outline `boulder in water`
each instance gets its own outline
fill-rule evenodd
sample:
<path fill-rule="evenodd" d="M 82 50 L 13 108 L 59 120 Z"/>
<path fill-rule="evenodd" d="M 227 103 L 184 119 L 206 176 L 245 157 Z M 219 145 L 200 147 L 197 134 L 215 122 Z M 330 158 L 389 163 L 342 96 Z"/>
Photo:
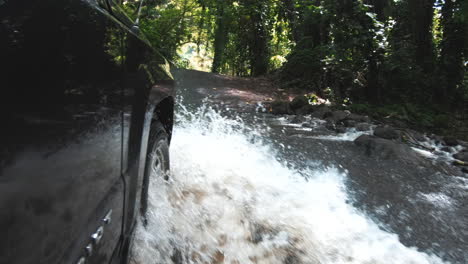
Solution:
<path fill-rule="evenodd" d="M 392 140 L 401 138 L 400 137 L 400 133 L 396 130 L 393 128 L 389 126 L 378 126 L 374 131 L 374 135 L 381 138 L 386 139 Z"/>
<path fill-rule="evenodd" d="M 367 116 L 360 115 L 351 113 L 352 114 L 350 114 L 345 118 L 348 120 L 353 120 L 357 122 L 368 123 L 371 121 L 369 117 Z"/>
<path fill-rule="evenodd" d="M 441 147 L 441 151 L 442 151 L 446 152 L 451 153 L 451 148 L 447 146 L 446 146 L 442 148 Z"/>
<path fill-rule="evenodd" d="M 301 115 L 297 115 L 292 119 L 291 123 L 296 124 L 300 124 L 305 122 L 306 120 L 307 119 L 303 116 Z"/>
<path fill-rule="evenodd" d="M 328 118 L 325 120 L 326 122 L 325 126 L 328 130 L 335 131 L 336 127 L 336 125 L 334 121 L 330 118 Z"/>
<path fill-rule="evenodd" d="M 368 123 L 358 123 L 356 126 L 356 130 L 361 131 L 369 131 L 371 127 L 372 126 Z"/>
<path fill-rule="evenodd" d="M 275 115 L 290 114 L 292 113 L 291 108 L 290 110 L 289 102 L 283 101 L 275 101 L 271 103 L 271 113 Z"/>
<path fill-rule="evenodd" d="M 293 111 L 301 108 L 305 106 L 309 105 L 309 99 L 305 96 L 302 95 L 295 97 L 290 104 L 290 107 Z"/>
<path fill-rule="evenodd" d="M 330 112 L 325 115 L 326 118 L 330 118 L 331 119 L 336 123 L 337 123 L 344 120 L 350 115 L 349 111 L 344 111 L 338 110 L 336 111 Z"/>
<path fill-rule="evenodd" d="M 458 140 L 452 137 L 444 137 L 443 139 L 443 143 L 447 146 L 455 146 L 459 145 L 459 144 Z"/>
<path fill-rule="evenodd" d="M 331 111 L 329 107 L 324 105 L 320 105 L 322 106 L 315 106 L 313 107 L 314 109 L 313 113 L 311 115 L 312 117 L 320 119 L 324 119 L 326 115 L 327 116 L 331 114 Z"/>
<path fill-rule="evenodd" d="M 420 133 L 416 131 L 408 129 L 405 129 L 404 132 L 408 138 L 413 140 L 421 142 L 426 141 L 426 139 L 423 134 Z"/>
<path fill-rule="evenodd" d="M 346 128 L 344 127 L 338 126 L 334 131 L 339 134 L 343 134 L 346 133 Z"/>
<path fill-rule="evenodd" d="M 427 163 L 425 159 L 420 156 L 413 150 L 408 146 L 404 144 L 390 140 L 368 135 L 362 135 L 355 140 L 354 143 L 365 151 L 366 155 L 379 159 L 392 160 L 399 160 L 411 164 L 419 164 L 421 165 Z"/>
<path fill-rule="evenodd" d="M 462 152 L 460 152 L 452 156 L 454 157 L 454 158 L 464 162 L 468 162 L 468 152 L 464 151 Z"/>
<path fill-rule="evenodd" d="M 341 122 L 343 123 L 345 127 L 355 127 L 357 123 L 355 120 L 345 120 Z"/>
<path fill-rule="evenodd" d="M 306 105 L 300 108 L 295 110 L 295 113 L 299 115 L 307 115 L 312 113 L 313 111 L 314 113 L 314 106 L 309 104 L 307 105 Z"/>

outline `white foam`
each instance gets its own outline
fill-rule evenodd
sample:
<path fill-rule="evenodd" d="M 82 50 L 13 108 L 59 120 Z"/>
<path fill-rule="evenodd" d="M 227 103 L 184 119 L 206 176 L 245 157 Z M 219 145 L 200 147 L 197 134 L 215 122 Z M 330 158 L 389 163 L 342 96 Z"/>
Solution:
<path fill-rule="evenodd" d="M 363 135 L 370 135 L 374 132 L 370 131 L 357 131 L 353 128 L 354 129 L 348 129 L 345 133 L 334 135 L 315 136 L 309 137 L 311 138 L 334 141 L 353 141 L 357 139 L 359 137 Z"/>
<path fill-rule="evenodd" d="M 421 197 L 427 201 L 440 207 L 448 207 L 452 206 L 453 202 L 452 199 L 445 194 L 443 193 L 421 193 L 420 196 Z"/>
<path fill-rule="evenodd" d="M 138 226 L 133 252 L 134 263 L 178 263 L 173 256 L 178 255 L 182 263 L 227 263 L 232 264 L 271 263 L 443 263 L 440 259 L 404 246 L 399 241 L 397 236 L 380 230 L 378 226 L 347 203 L 346 189 L 343 183 L 346 176 L 333 169 L 325 171 L 305 171 L 310 180 L 305 180 L 297 171 L 289 169 L 275 157 L 275 152 L 270 146 L 260 143 L 244 133 L 244 124 L 224 118 L 206 107 L 193 114 L 184 113 L 178 115 L 179 122 L 175 128 L 171 151 L 172 173 L 170 182 L 164 182 L 160 177 L 153 181 L 150 187 L 150 215 L 147 227 Z"/>

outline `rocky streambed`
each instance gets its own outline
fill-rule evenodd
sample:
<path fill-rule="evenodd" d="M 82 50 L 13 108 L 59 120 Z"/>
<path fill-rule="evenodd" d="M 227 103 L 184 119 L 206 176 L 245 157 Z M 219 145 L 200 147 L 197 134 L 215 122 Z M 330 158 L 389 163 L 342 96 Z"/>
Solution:
<path fill-rule="evenodd" d="M 436 254 L 452 263 L 468 263 L 468 178 L 468 146 L 466 142 L 450 138 L 446 138 L 384 123 L 365 116 L 323 105 L 312 106 L 305 103 L 298 103 L 299 99 L 289 102 L 263 103 L 263 113 L 277 122 L 269 122 L 280 127 L 280 132 L 271 135 L 279 141 L 288 143 L 283 152 L 283 156 L 295 162 L 313 160 L 318 162 L 319 167 L 337 167 L 347 174 L 346 187 L 350 196 L 349 202 L 380 224 L 381 229 L 398 234 L 399 238 L 405 245 Z M 304 166 L 308 162 L 298 162 Z"/>
<path fill-rule="evenodd" d="M 353 132 L 364 132 L 353 140 L 355 145 L 367 155 L 375 158 L 387 160 L 396 160 L 417 166 L 427 166 L 444 173 L 468 177 L 468 143 L 454 138 L 422 133 L 411 129 L 398 127 L 375 120 L 367 116 L 353 113 L 347 110 L 338 110 L 324 104 L 320 105 L 311 105 L 305 96 L 297 96 L 291 102 L 283 101 L 267 102 L 261 110 L 275 115 L 286 116 L 289 123 L 301 128 L 310 134 L 329 134 L 342 137 Z M 308 132 L 306 128 L 314 128 Z M 316 126 L 319 122 L 323 126 Z"/>

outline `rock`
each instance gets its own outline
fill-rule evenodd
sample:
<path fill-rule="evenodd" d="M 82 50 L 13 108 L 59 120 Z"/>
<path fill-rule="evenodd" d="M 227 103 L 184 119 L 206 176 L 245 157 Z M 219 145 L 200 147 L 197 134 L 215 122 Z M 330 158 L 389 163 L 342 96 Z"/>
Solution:
<path fill-rule="evenodd" d="M 381 138 L 393 140 L 394 139 L 399 139 L 400 137 L 400 133 L 396 130 L 391 127 L 387 126 L 378 126 L 374 131 L 374 135 Z"/>
<path fill-rule="evenodd" d="M 396 119 L 395 120 L 391 120 L 392 124 L 397 127 L 402 128 L 407 128 L 408 126 L 408 124 L 404 121 Z"/>
<path fill-rule="evenodd" d="M 295 97 L 290 104 L 290 107 L 293 111 L 301 108 L 305 106 L 309 105 L 309 99 L 305 96 L 302 95 Z"/>
<path fill-rule="evenodd" d="M 301 115 L 297 115 L 292 119 L 291 123 L 296 124 L 300 124 L 305 122 L 306 120 L 306 118 Z"/>
<path fill-rule="evenodd" d="M 443 143 L 447 146 L 455 146 L 459 145 L 459 144 L 458 140 L 452 137 L 444 137 L 443 139 Z"/>
<path fill-rule="evenodd" d="M 287 114 L 291 114 L 292 112 L 289 106 L 289 102 L 283 101 L 275 101 L 271 103 L 271 110 L 272 114 L 277 115 Z"/>
<path fill-rule="evenodd" d="M 442 151 L 450 153 L 451 152 L 451 148 L 446 146 L 446 147 L 441 148 Z"/>
<path fill-rule="evenodd" d="M 355 127 L 357 123 L 356 121 L 352 120 L 345 120 L 341 123 L 343 123 L 345 127 Z"/>
<path fill-rule="evenodd" d="M 359 123 L 355 126 L 356 128 L 356 130 L 361 131 L 369 131 L 371 127 L 372 126 L 368 123 Z"/>
<path fill-rule="evenodd" d="M 334 131 L 339 134 L 343 134 L 346 133 L 346 128 L 344 127 L 336 127 L 336 129 Z"/>
<path fill-rule="evenodd" d="M 331 113 L 331 111 L 328 106 L 322 105 L 321 106 L 317 106 L 313 107 L 314 109 L 313 113 L 311 115 L 312 117 L 320 119 L 324 119 L 326 115 L 332 114 Z"/>
<path fill-rule="evenodd" d="M 458 153 L 453 155 L 454 158 L 464 162 L 468 162 L 468 152 L 460 152 Z"/>
<path fill-rule="evenodd" d="M 325 118 L 329 118 L 333 120 L 336 124 L 337 123 L 341 121 L 344 120 L 350 115 L 349 111 L 347 112 L 339 110 L 331 112 L 330 112 L 325 115 Z"/>
<path fill-rule="evenodd" d="M 420 133 L 416 131 L 412 130 L 405 129 L 404 132 L 409 138 L 414 140 L 417 141 L 421 142 L 426 141 L 426 139 L 423 134 Z"/>
<path fill-rule="evenodd" d="M 466 174 L 468 174 L 468 168 L 464 167 L 463 169 L 462 167 L 462 172 Z"/>
<path fill-rule="evenodd" d="M 355 140 L 354 143 L 365 151 L 366 155 L 382 159 L 391 160 L 399 160 L 411 164 L 417 164 L 422 165 L 427 163 L 426 161 L 407 145 L 397 142 L 381 138 L 375 137 L 377 136 L 362 135 Z"/>
<path fill-rule="evenodd" d="M 434 140 L 435 145 L 436 144 L 439 144 L 443 142 L 443 140 L 440 136 L 434 135 L 430 135 L 429 138 L 433 140 Z"/>
<path fill-rule="evenodd" d="M 324 121 L 326 121 L 325 127 L 329 130 L 334 131 L 336 130 L 336 125 L 334 121 L 332 119 L 328 118 Z"/>
<path fill-rule="evenodd" d="M 312 113 L 313 111 L 314 113 L 314 106 L 309 104 L 307 105 L 306 105 L 300 108 L 295 110 L 295 113 L 299 115 L 307 115 Z"/>
<path fill-rule="evenodd" d="M 360 115 L 354 114 L 350 113 L 352 114 L 350 114 L 345 118 L 348 120 L 353 120 L 357 122 L 369 123 L 371 121 L 369 117 L 367 116 Z"/>

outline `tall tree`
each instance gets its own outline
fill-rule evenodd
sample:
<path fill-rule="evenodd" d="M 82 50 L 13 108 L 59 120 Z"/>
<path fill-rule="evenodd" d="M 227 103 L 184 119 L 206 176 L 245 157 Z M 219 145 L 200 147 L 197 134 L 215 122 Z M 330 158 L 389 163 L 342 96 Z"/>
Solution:
<path fill-rule="evenodd" d="M 457 89 L 461 84 L 463 80 L 465 72 L 465 58 L 467 58 L 468 33 L 467 29 L 468 21 L 468 14 L 464 18 L 464 7 L 461 0 L 446 0 L 442 7 L 442 18 L 441 23 L 443 35 L 440 50 L 441 48 L 441 55 L 439 59 L 439 66 L 440 70 L 439 75 L 440 80 L 439 84 L 436 88 L 437 102 L 449 106 L 450 104 L 457 95 Z"/>
<path fill-rule="evenodd" d="M 270 14 L 271 3 L 267 0 L 244 0 L 245 9 L 249 15 L 249 20 L 248 30 L 249 34 L 248 36 L 250 56 L 251 72 L 251 76 L 258 76 L 266 74 L 268 71 L 270 52 L 269 47 L 271 27 Z"/>
<path fill-rule="evenodd" d="M 225 0 L 216 0 L 216 6 L 215 4 L 216 14 L 216 25 L 214 39 L 214 58 L 212 68 L 212 72 L 219 73 L 221 69 L 221 67 L 224 62 L 224 56 L 226 45 L 228 40 L 229 24 L 230 17 L 228 13 L 228 7 L 229 1 Z"/>

